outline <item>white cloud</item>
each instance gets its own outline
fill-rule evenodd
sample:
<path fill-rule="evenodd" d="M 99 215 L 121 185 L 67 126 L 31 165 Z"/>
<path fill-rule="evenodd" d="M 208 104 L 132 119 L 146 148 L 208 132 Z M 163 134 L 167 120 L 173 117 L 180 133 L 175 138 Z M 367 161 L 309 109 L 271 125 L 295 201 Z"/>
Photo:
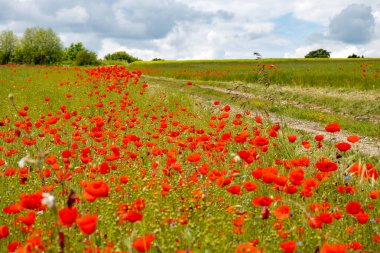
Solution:
<path fill-rule="evenodd" d="M 56 12 L 56 17 L 59 22 L 76 24 L 77 23 L 84 23 L 88 21 L 89 17 L 89 15 L 87 11 L 84 7 L 80 6 L 76 6 L 72 8 L 65 8 L 61 9 Z"/>
<path fill-rule="evenodd" d="M 320 23 L 327 26 L 331 18 L 339 13 L 344 8 L 351 4 L 363 4 L 373 6 L 375 1 L 371 0 L 322 0 L 310 1 L 300 0 L 292 1 L 294 9 L 293 10 L 295 16 L 300 19 L 315 22 Z"/>
<path fill-rule="evenodd" d="M 65 45 L 81 41 L 86 47 L 102 56 L 113 51 L 124 50 L 137 57 L 149 60 L 156 57 L 167 59 L 220 58 L 253 58 L 252 51 L 259 51 L 265 57 L 297 56 L 302 57 L 309 51 L 322 47 L 332 52 L 333 56 L 340 56 L 351 50 L 357 50 L 367 56 L 377 56 L 380 45 L 380 5 L 378 1 L 368 0 L 268 0 L 264 2 L 259 0 L 244 1 L 217 0 L 159 0 L 114 0 L 90 2 L 85 0 L 52 1 L 48 0 L 0 0 L 0 30 L 10 29 L 19 34 L 23 32 L 25 28 L 33 26 L 50 27 L 60 35 Z M 328 27 L 330 22 L 350 4 L 362 4 L 371 7 L 374 20 L 372 40 L 365 45 L 345 43 L 343 38 L 338 41 L 331 38 L 338 33 Z"/>
<path fill-rule="evenodd" d="M 156 53 L 152 50 L 148 50 L 133 48 L 129 48 L 120 44 L 113 40 L 108 38 L 109 39 L 103 39 L 101 43 L 101 47 L 99 51 L 98 52 L 98 56 L 102 59 L 105 55 L 120 51 L 125 51 L 134 56 L 138 56 L 138 58 L 146 60 L 150 60 L 154 58 L 155 58 Z"/>

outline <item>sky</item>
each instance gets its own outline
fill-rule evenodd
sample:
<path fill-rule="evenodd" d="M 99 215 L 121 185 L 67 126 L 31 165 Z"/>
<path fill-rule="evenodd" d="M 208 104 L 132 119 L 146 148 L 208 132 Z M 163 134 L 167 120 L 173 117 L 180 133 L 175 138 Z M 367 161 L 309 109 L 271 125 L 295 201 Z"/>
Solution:
<path fill-rule="evenodd" d="M 353 53 L 367 57 L 380 57 L 380 0 L 210 0 L 49 0 L 0 0 L 0 31 L 11 30 L 21 36 L 27 27 L 36 27 L 51 28 L 59 35 L 65 47 L 77 42 L 82 42 L 86 48 L 96 52 L 99 57 L 118 51 L 125 51 L 134 56 L 144 60 L 150 60 L 154 58 L 171 59 L 222 59 L 255 58 L 252 52 L 258 52 L 265 58 L 286 58 L 303 57 L 310 51 L 321 48 L 331 52 L 332 58 L 344 58 Z"/>

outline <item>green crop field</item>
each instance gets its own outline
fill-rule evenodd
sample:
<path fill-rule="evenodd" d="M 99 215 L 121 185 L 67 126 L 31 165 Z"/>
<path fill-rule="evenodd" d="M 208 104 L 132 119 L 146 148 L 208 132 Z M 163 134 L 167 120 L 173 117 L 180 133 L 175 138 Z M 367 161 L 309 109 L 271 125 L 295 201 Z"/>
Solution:
<path fill-rule="evenodd" d="M 248 83 L 254 83 L 263 79 L 264 74 L 270 83 L 280 85 L 310 87 L 323 87 L 335 89 L 346 88 L 353 88 L 361 90 L 376 90 L 380 89 L 380 81 L 379 77 L 380 65 L 380 59 L 263 59 L 258 60 L 231 60 L 177 61 L 133 62 L 129 67 L 142 70 L 145 74 L 159 76 L 171 77 L 181 79 L 185 79 L 211 81 L 242 81 Z"/>
<path fill-rule="evenodd" d="M 343 129 L 365 136 L 380 138 L 380 86 L 380 80 L 378 74 L 380 67 L 380 59 L 267 59 L 263 60 L 175 61 L 137 62 L 129 65 L 128 69 L 142 69 L 147 82 L 158 82 L 162 85 L 168 85 L 172 88 L 180 87 L 173 81 L 166 80 L 163 78 L 171 78 L 183 80 L 183 82 L 191 81 L 198 85 L 198 92 L 214 99 L 223 98 L 230 103 L 241 105 L 245 108 L 268 112 L 293 118 L 317 122 L 323 125 L 329 122 L 340 122 Z M 238 97 L 229 95 L 222 92 L 200 89 L 202 85 L 222 88 L 232 90 L 251 95 L 250 99 L 243 96 Z M 153 76 L 161 79 L 156 79 L 148 78 Z"/>
<path fill-rule="evenodd" d="M 368 62 L 366 79 L 350 69 L 357 65 L 357 72 L 361 72 L 360 63 L 339 61 L 347 71 L 342 73 L 347 83 L 339 86 L 337 76 L 333 85 L 292 84 L 261 83 L 249 78 L 257 61 L 191 63 L 193 67 L 189 71 L 188 62 L 174 63 L 134 64 L 128 67 L 116 66 L 89 68 L 46 67 L 5 65 L 0 68 L 0 252 L 183 252 L 330 252 L 331 248 L 349 252 L 378 252 L 380 240 L 380 188 L 378 178 L 380 171 L 379 155 L 370 156 L 358 151 L 358 145 L 364 145 L 362 136 L 375 136 L 379 130 L 372 126 L 378 125 L 377 80 L 369 75 L 375 74 L 377 61 Z M 316 135 L 269 121 L 271 112 L 301 118 L 313 117 L 323 125 L 323 133 Z M 295 63 L 277 61 L 268 71 L 280 71 L 287 68 L 287 73 L 296 72 Z M 202 75 L 192 77 L 192 73 L 206 73 L 211 66 L 222 71 L 230 69 L 230 76 Z M 299 61 L 305 71 L 311 64 L 328 65 L 325 74 L 334 72 L 325 61 Z M 337 140 L 343 129 L 355 129 L 346 140 Z M 356 75 L 361 83 L 353 85 L 349 78 Z M 306 81 L 318 72 L 314 71 L 309 77 L 294 79 Z M 357 118 L 364 109 L 367 119 Z M 274 72 L 265 78 L 276 78 Z"/>

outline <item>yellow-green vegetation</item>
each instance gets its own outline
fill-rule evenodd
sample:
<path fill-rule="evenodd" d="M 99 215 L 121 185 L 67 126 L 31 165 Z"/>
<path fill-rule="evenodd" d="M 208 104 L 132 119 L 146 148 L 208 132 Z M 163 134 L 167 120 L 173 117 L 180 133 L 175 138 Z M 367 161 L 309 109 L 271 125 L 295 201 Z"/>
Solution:
<path fill-rule="evenodd" d="M 361 140 L 354 135 L 341 142 L 335 139 L 340 129 L 339 122 L 326 125 L 324 133 L 317 136 L 306 134 L 269 121 L 265 113 L 249 114 L 245 108 L 233 108 L 224 101 L 215 101 L 217 96 L 243 104 L 237 92 L 247 89 L 264 89 L 237 84 L 232 87 L 236 94 L 229 95 L 213 88 L 212 83 L 195 83 L 142 76 L 140 71 L 129 72 L 124 67 L 116 66 L 86 69 L 50 67 L 1 66 L 0 149 L 0 252 L 155 252 L 285 252 L 312 252 L 338 248 L 348 252 L 358 248 L 373 253 L 377 251 L 380 241 L 380 190 L 378 181 L 380 162 L 378 158 L 363 155 L 355 149 Z M 261 98 L 249 100 L 256 106 L 270 107 L 273 101 Z M 221 85 L 214 87 L 228 89 L 230 82 Z"/>
<path fill-rule="evenodd" d="M 215 60 L 193 61 L 167 61 L 135 62 L 127 67 L 134 68 L 142 70 L 145 74 L 150 75 L 169 77 L 180 79 L 226 81 L 242 81 L 248 83 L 255 83 L 263 79 L 263 74 L 273 84 L 291 86 L 341 88 L 350 88 L 362 90 L 367 90 L 380 89 L 380 81 L 379 77 L 380 65 L 380 59 L 263 59 L 258 60 Z"/>
<path fill-rule="evenodd" d="M 222 96 L 230 99 L 232 103 L 247 106 L 251 109 L 257 109 L 295 118 L 319 122 L 323 124 L 334 121 L 340 122 L 343 128 L 350 132 L 356 133 L 365 136 L 380 138 L 380 89 L 380 80 L 378 76 L 380 67 L 380 59 L 261 59 L 259 60 L 215 60 L 193 61 L 170 61 L 136 62 L 128 66 L 129 70 L 136 68 L 143 70 L 148 82 L 160 82 L 156 79 L 149 80 L 149 76 L 161 77 L 162 83 L 168 85 L 167 78 L 181 79 L 185 82 L 190 81 L 201 85 L 232 90 L 247 94 L 249 96 L 241 96 L 229 94 L 221 94 L 226 92 L 207 89 L 198 92 L 204 95 L 208 93 L 215 98 Z M 176 88 L 176 83 L 171 82 L 172 87 Z"/>

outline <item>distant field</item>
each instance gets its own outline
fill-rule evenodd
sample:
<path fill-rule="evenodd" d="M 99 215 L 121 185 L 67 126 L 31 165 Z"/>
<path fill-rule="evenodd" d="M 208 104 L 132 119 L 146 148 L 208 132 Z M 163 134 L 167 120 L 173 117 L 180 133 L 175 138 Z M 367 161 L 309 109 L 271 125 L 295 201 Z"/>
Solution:
<path fill-rule="evenodd" d="M 352 88 L 364 90 L 380 89 L 380 83 L 379 75 L 380 67 L 380 59 L 268 59 L 262 60 L 215 60 L 193 61 L 166 61 L 144 62 L 135 62 L 128 67 L 142 70 L 145 74 L 157 76 L 171 77 L 179 79 L 188 79 L 210 81 L 242 81 L 248 83 L 253 83 L 258 82 L 263 79 L 263 75 L 273 84 L 298 86 L 313 87 Z"/>
<path fill-rule="evenodd" d="M 279 115 L 326 124 L 330 122 L 339 122 L 345 130 L 365 136 L 380 138 L 380 81 L 378 76 L 380 67 L 380 59 L 266 59 L 264 60 L 220 60 L 136 62 L 128 66 L 130 70 L 138 69 L 142 71 L 148 83 L 170 84 L 171 89 L 180 88 L 184 82 L 192 81 L 197 87 L 208 86 L 241 92 L 251 97 L 249 98 L 242 96 L 237 97 L 213 90 L 197 90 L 198 94 L 213 99 L 222 98 L 229 103 L 260 111 L 265 111 Z M 164 78 L 171 78 L 182 81 L 169 82 Z M 162 80 L 152 80 L 150 76 L 158 77 Z"/>

